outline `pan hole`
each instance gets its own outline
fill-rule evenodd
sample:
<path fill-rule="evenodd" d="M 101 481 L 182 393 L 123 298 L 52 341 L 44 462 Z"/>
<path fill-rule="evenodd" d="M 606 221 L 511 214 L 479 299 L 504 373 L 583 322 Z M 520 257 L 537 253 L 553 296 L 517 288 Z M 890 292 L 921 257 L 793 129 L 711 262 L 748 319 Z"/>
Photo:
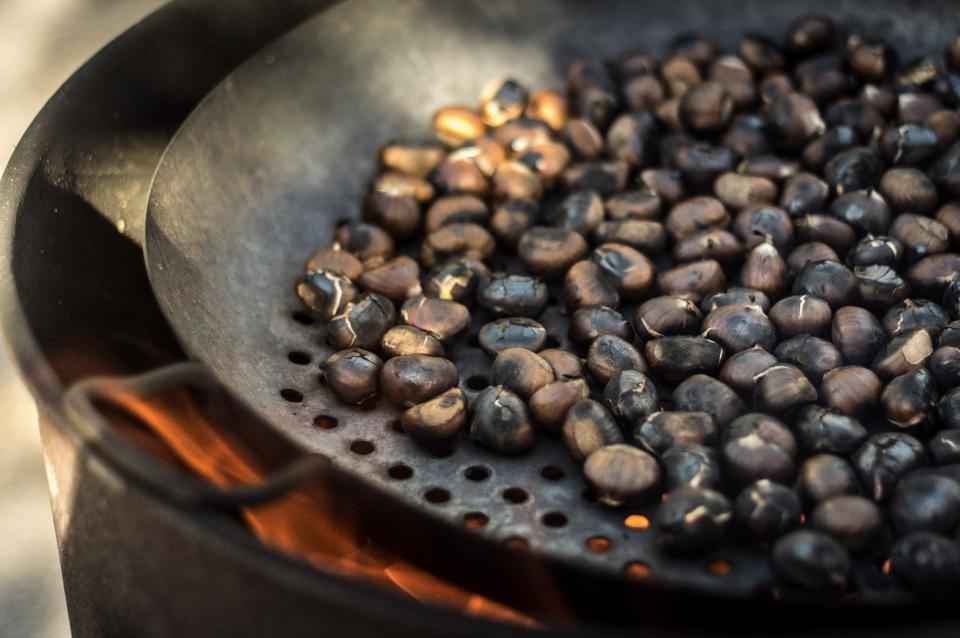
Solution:
<path fill-rule="evenodd" d="M 607 537 L 601 536 L 594 536 L 587 539 L 585 543 L 588 550 L 594 553 L 604 553 L 610 550 L 612 543 Z"/>
<path fill-rule="evenodd" d="M 891 568 L 892 562 L 890 558 L 886 558 L 881 565 L 881 573 L 888 576 L 891 572 Z"/>
<path fill-rule="evenodd" d="M 623 569 L 624 575 L 633 580 L 643 580 L 649 577 L 652 571 L 651 567 L 647 564 L 641 561 L 630 561 L 625 564 Z"/>
<path fill-rule="evenodd" d="M 544 514 L 541 520 L 544 525 L 551 528 L 562 528 L 567 524 L 568 520 L 567 516 L 560 512 L 549 512 Z"/>
<path fill-rule="evenodd" d="M 466 381 L 466 385 L 469 389 L 478 391 L 483 389 L 489 386 L 489 382 L 487 378 L 481 375 L 476 375 L 469 377 Z"/>
<path fill-rule="evenodd" d="M 550 349 L 559 348 L 561 344 L 557 338 L 552 335 L 548 334 L 545 341 L 545 348 Z"/>
<path fill-rule="evenodd" d="M 510 549 L 521 551 L 529 550 L 529 542 L 526 538 L 518 536 L 513 536 L 508 538 L 504 542 L 504 546 Z"/>
<path fill-rule="evenodd" d="M 450 499 L 450 494 L 448 490 L 434 486 L 425 492 L 424 497 L 429 503 L 436 504 L 442 504 L 448 502 Z"/>
<path fill-rule="evenodd" d="M 483 466 L 470 466 L 464 472 L 464 477 L 471 481 L 478 482 L 484 481 L 489 478 L 491 473 L 489 469 Z"/>
<path fill-rule="evenodd" d="M 395 464 L 388 468 L 388 475 L 391 479 L 398 480 L 406 480 L 412 477 L 414 473 L 413 469 L 407 465 L 400 463 L 402 464 Z"/>
<path fill-rule="evenodd" d="M 389 425 L 389 429 L 394 432 L 400 434 L 406 434 L 399 419 L 394 419 Z"/>
<path fill-rule="evenodd" d="M 307 312 L 303 311 L 294 311 L 292 315 L 293 320 L 302 325 L 309 326 L 314 324 L 315 320 L 313 316 Z"/>
<path fill-rule="evenodd" d="M 302 351 L 292 351 L 288 353 L 288 360 L 292 363 L 299 365 L 306 365 L 310 363 L 312 358 L 310 354 Z"/>
<path fill-rule="evenodd" d="M 625 526 L 631 529 L 647 529 L 650 525 L 650 521 L 646 516 L 638 514 L 632 514 L 625 517 L 624 522 Z"/>
<path fill-rule="evenodd" d="M 489 521 L 489 517 L 481 512 L 470 512 L 464 515 L 464 523 L 467 528 L 474 529 L 478 529 L 486 526 Z"/>
<path fill-rule="evenodd" d="M 550 465 L 541 469 L 541 476 L 546 479 L 552 481 L 558 481 L 566 477 L 564 472 L 561 468 Z"/>
<path fill-rule="evenodd" d="M 313 424 L 318 428 L 327 430 L 336 428 L 338 425 L 338 420 L 332 416 L 326 415 L 318 415 L 313 420 Z"/>
<path fill-rule="evenodd" d="M 524 489 L 516 487 L 511 487 L 504 490 L 502 495 L 505 500 L 513 504 L 521 504 L 528 500 L 528 494 Z"/>
<path fill-rule="evenodd" d="M 304 398 L 303 394 L 299 391 L 294 389 L 289 388 L 285 388 L 280 391 L 280 396 L 285 400 L 292 403 L 301 403 Z"/>
<path fill-rule="evenodd" d="M 375 448 L 372 442 L 364 440 L 355 440 L 350 444 L 349 449 L 356 454 L 365 456 L 374 452 Z"/>
<path fill-rule="evenodd" d="M 714 576 L 725 577 L 731 574 L 733 570 L 732 562 L 724 559 L 718 559 L 707 564 L 707 571 Z"/>

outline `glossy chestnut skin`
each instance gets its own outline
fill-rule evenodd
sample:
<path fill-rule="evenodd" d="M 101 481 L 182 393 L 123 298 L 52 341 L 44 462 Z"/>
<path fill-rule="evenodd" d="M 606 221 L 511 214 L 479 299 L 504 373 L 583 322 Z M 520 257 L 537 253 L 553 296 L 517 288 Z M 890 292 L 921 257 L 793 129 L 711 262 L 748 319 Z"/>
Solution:
<path fill-rule="evenodd" d="M 339 400 L 349 404 L 359 404 L 377 395 L 380 385 L 380 372 L 383 362 L 377 355 L 369 351 L 358 348 L 353 348 L 335 353 L 326 359 L 321 367 L 325 383 L 336 395 Z"/>
<path fill-rule="evenodd" d="M 757 345 L 771 351 L 777 343 L 777 334 L 773 324 L 758 305 L 751 304 L 732 304 L 722 306 L 707 314 L 701 325 L 702 335 L 721 344 L 727 353 L 734 354 Z"/>
<path fill-rule="evenodd" d="M 770 308 L 769 317 L 781 339 L 805 334 L 818 335 L 826 333 L 830 326 L 832 318 L 832 312 L 828 303 L 820 298 L 810 295 L 796 295 L 783 298 Z"/>
<path fill-rule="evenodd" d="M 411 407 L 404 411 L 400 418 L 401 427 L 416 441 L 429 444 L 450 440 L 456 436 L 466 424 L 467 416 L 466 398 L 460 388 L 453 388 L 426 402 Z"/>
<path fill-rule="evenodd" d="M 638 335 L 645 339 L 649 339 L 679 334 L 694 334 L 698 332 L 703 315 L 697 305 L 688 299 L 678 296 L 662 296 L 653 298 L 639 305 L 634 316 L 634 325 Z"/>
<path fill-rule="evenodd" d="M 723 540 L 732 518 L 732 509 L 728 500 L 720 493 L 714 490 L 694 487 L 682 487 L 669 493 L 668 497 L 658 509 L 655 517 L 658 546 L 667 552 L 686 555 L 703 553 L 717 547 Z"/>
<path fill-rule="evenodd" d="M 507 348 L 497 354 L 491 366 L 491 372 L 493 383 L 504 387 L 525 399 L 529 398 L 538 390 L 555 380 L 553 369 L 543 358 L 531 351 L 521 348 Z"/>
<path fill-rule="evenodd" d="M 546 284 L 536 278 L 520 275 L 511 275 L 503 273 L 495 273 L 479 286 L 477 293 L 477 301 L 480 306 L 496 316 L 506 316 L 536 318 L 541 314 L 548 300 L 548 292 Z"/>
<path fill-rule="evenodd" d="M 644 345 L 644 357 L 654 374 L 663 379 L 676 383 L 694 374 L 713 372 L 718 368 L 723 358 L 723 348 L 713 340 L 699 336 L 678 335 L 650 340 Z"/>
<path fill-rule="evenodd" d="M 883 514 L 873 501 L 857 495 L 840 495 L 825 500 L 818 504 L 811 514 L 810 521 L 812 527 L 828 534 L 852 551 L 864 550 L 877 540 L 883 526 Z"/>
<path fill-rule="evenodd" d="M 434 299 L 421 295 L 408 299 L 400 308 L 400 318 L 405 324 L 414 326 L 431 334 L 446 345 L 453 343 L 465 333 L 470 324 L 470 313 L 468 309 L 458 302 L 439 299 Z"/>
<path fill-rule="evenodd" d="M 797 367 L 815 384 L 819 385 L 825 373 L 839 367 L 843 362 L 842 354 L 832 343 L 824 339 L 810 335 L 799 335 L 780 342 L 774 351 L 779 360 Z"/>
<path fill-rule="evenodd" d="M 617 507 L 630 503 L 641 503 L 655 496 L 659 492 L 661 474 L 656 460 L 649 454 L 631 446 L 623 444 L 618 444 L 600 448 L 588 456 L 584 464 L 584 474 L 587 481 L 598 495 L 600 503 L 612 507 Z"/>
<path fill-rule="evenodd" d="M 723 428 L 736 418 L 747 412 L 747 407 L 739 397 L 729 386 L 718 380 L 702 374 L 695 374 L 682 382 L 675 388 L 671 400 L 673 409 L 692 412 L 706 412 L 713 418 L 718 427 Z"/>
<path fill-rule="evenodd" d="M 471 440 L 494 451 L 505 454 L 520 454 L 529 449 L 534 443 L 535 433 L 531 423 L 528 410 L 522 399 L 502 386 L 489 386 L 480 392 L 471 406 L 471 419 L 469 427 L 469 435 Z"/>
<path fill-rule="evenodd" d="M 615 420 L 608 410 L 600 403 L 591 399 L 586 399 L 573 404 L 567 412 L 562 428 L 562 436 L 564 444 L 571 457 L 578 461 L 586 459 L 589 455 L 603 447 L 623 443 L 623 436 Z"/>
<path fill-rule="evenodd" d="M 357 283 L 365 290 L 370 293 L 377 293 L 396 303 L 401 303 L 410 297 L 421 294 L 420 275 L 419 266 L 415 260 L 405 256 L 398 256 L 376 267 L 368 269 L 357 278 Z"/>
<path fill-rule="evenodd" d="M 495 320 L 483 326 L 478 335 L 478 339 L 481 346 L 487 353 L 494 356 L 508 348 L 520 348 L 536 352 L 540 350 L 545 346 L 547 338 L 546 329 L 539 323 L 531 319 L 518 317 Z"/>
<path fill-rule="evenodd" d="M 423 402 L 434 397 L 457 384 L 459 380 L 459 375 L 455 364 L 445 358 L 422 355 L 404 355 L 391 358 L 380 369 L 380 388 L 386 397 L 397 405 L 410 406 Z"/>
<path fill-rule="evenodd" d="M 800 529 L 783 536 L 773 547 L 772 560 L 775 571 L 784 580 L 803 589 L 816 590 L 825 590 L 838 589 L 846 584 L 851 568 L 851 560 L 848 553 L 840 543 L 824 533 L 805 529 Z"/>
<path fill-rule="evenodd" d="M 868 368 L 850 365 L 838 367 L 828 371 L 823 375 L 819 390 L 820 400 L 824 405 L 843 414 L 850 416 L 867 416 L 876 406 L 879 400 L 882 384 L 879 378 Z"/>
<path fill-rule="evenodd" d="M 549 383 L 536 391 L 530 398 L 528 402 L 529 410 L 539 426 L 550 431 L 558 431 L 561 427 L 569 409 L 579 401 L 589 398 L 590 390 L 585 380 L 581 378 L 559 380 Z"/>
<path fill-rule="evenodd" d="M 355 347 L 369 349 L 377 349 L 383 336 L 396 320 L 396 311 L 391 301 L 384 296 L 373 293 L 366 293 L 353 302 L 347 304 L 342 312 L 333 317 L 327 324 L 327 340 L 330 345 L 339 350 Z"/>
<path fill-rule="evenodd" d="M 592 341 L 587 351 L 586 362 L 587 368 L 598 384 L 605 385 L 618 372 L 625 370 L 634 370 L 646 373 L 648 369 L 647 364 L 640 352 L 630 343 L 619 337 L 612 335 L 601 335 Z"/>
<path fill-rule="evenodd" d="M 723 431 L 721 453 L 726 479 L 740 486 L 744 486 L 761 479 L 768 479 L 783 484 L 788 484 L 794 477 L 796 470 L 797 444 L 792 432 L 777 419 L 766 414 L 750 413 L 736 419 Z"/>
<path fill-rule="evenodd" d="M 328 320 L 343 310 L 358 294 L 356 288 L 350 280 L 340 273 L 329 270 L 319 270 L 308 272 L 300 278 L 296 286 L 297 295 L 306 307 L 315 315 L 323 320 Z"/>
<path fill-rule="evenodd" d="M 570 266 L 587 255 L 588 247 L 586 240 L 577 232 L 567 229 L 534 226 L 522 234 L 519 240 L 517 252 L 526 269 L 534 275 L 550 278 L 562 277 Z"/>
<path fill-rule="evenodd" d="M 578 309 L 571 315 L 568 331 L 568 336 L 573 343 L 588 344 L 602 334 L 614 335 L 628 341 L 633 340 L 633 329 L 628 321 L 616 309 L 603 305 L 589 305 Z"/>
<path fill-rule="evenodd" d="M 869 497 L 878 502 L 886 502 L 892 495 L 896 486 L 903 477 L 926 463 L 926 457 L 923 445 L 916 439 L 908 434 L 897 432 L 876 435 L 868 439 L 852 458 L 853 467 Z"/>
<path fill-rule="evenodd" d="M 756 376 L 768 368 L 778 363 L 777 358 L 758 345 L 733 355 L 723 364 L 719 371 L 718 378 L 735 390 L 748 396 L 752 395 Z"/>
<path fill-rule="evenodd" d="M 813 506 L 830 498 L 841 495 L 861 493 L 861 486 L 852 466 L 842 457 L 830 454 L 817 454 L 808 458 L 801 466 L 798 475 L 797 490 L 807 506 Z"/>

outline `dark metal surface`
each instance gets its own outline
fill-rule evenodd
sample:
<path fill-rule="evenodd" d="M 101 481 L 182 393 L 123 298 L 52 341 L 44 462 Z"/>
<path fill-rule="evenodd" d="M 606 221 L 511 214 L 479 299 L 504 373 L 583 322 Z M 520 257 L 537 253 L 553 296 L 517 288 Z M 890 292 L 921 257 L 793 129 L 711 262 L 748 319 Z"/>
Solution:
<path fill-rule="evenodd" d="M 646 3 L 389 2 L 355 0 L 330 9 L 261 51 L 212 93 L 180 129 L 160 165 L 151 194 L 146 239 L 148 273 L 162 307 L 187 350 L 207 364 L 224 383 L 268 421 L 306 449 L 329 455 L 335 466 L 451 525 L 461 525 L 467 513 L 482 512 L 490 521 L 474 534 L 496 542 L 522 536 L 536 552 L 575 567 L 617 576 L 634 560 L 651 567 L 648 584 L 749 598 L 774 583 L 763 551 L 735 548 L 702 560 L 669 560 L 655 551 L 650 531 L 629 529 L 622 524 L 628 512 L 605 510 L 586 499 L 580 472 L 558 442 L 542 435 L 533 453 L 520 459 L 497 457 L 462 441 L 446 456 L 430 455 L 392 428 L 398 412 L 388 406 L 365 412 L 341 405 L 317 382 L 318 364 L 329 352 L 318 330 L 291 319 L 298 304 L 291 287 L 308 253 L 328 245 L 336 221 L 355 216 L 379 146 L 388 139 L 423 132 L 433 110 L 446 103 L 471 103 L 483 81 L 506 72 L 531 85 L 558 86 L 566 65 L 577 56 L 602 57 L 636 45 L 660 51 L 677 31 L 702 30 L 716 34 L 728 47 L 744 29 L 778 33 L 801 11 L 822 10 L 838 17 L 839 24 L 882 35 L 909 55 L 946 42 L 954 28 L 941 19 L 951 4 L 934 2 L 908 6 L 893 2 L 814 2 L 797 8 L 788 3 L 671 1 Z M 896 588 L 876 587 L 879 565 L 861 565 L 857 580 L 862 602 L 896 599 Z M 488 375 L 488 358 L 466 344 L 453 353 L 464 377 Z M 613 543 L 607 552 L 589 552 L 584 544 L 593 536 L 603 536 Z M 415 470 L 408 480 L 391 479 L 389 468 L 402 462 Z M 309 351 L 313 363 L 302 367 L 287 360 L 288 351 Z M 557 338 L 563 336 L 562 319 L 548 315 L 544 322 Z M 540 475 L 547 465 L 561 468 L 565 478 L 555 482 Z M 722 577 L 708 566 L 717 559 L 729 560 L 732 570 Z M 285 387 L 304 393 L 304 401 L 293 404 L 280 397 Z M 485 481 L 469 480 L 467 469 L 484 466 L 490 475 Z M 312 424 L 317 416 L 337 419 L 338 427 L 324 430 Z M 373 443 L 374 452 L 360 455 L 350 448 L 358 441 Z M 567 522 L 559 528 L 545 524 L 552 513 L 563 513 Z M 503 495 L 519 487 L 527 497 L 519 504 Z M 439 487 L 450 497 L 438 503 L 427 497 Z"/>

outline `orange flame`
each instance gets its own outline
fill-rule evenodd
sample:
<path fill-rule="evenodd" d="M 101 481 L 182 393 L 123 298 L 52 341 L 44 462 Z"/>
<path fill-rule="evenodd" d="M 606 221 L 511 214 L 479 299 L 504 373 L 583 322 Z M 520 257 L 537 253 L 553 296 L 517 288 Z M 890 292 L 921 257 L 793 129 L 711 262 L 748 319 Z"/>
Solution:
<path fill-rule="evenodd" d="M 266 503 L 242 508 L 242 515 L 252 531 L 265 544 L 307 560 L 323 571 L 363 579 L 426 604 L 443 605 L 474 615 L 530 627 L 540 626 L 535 620 L 511 608 L 438 578 L 359 537 L 351 525 L 345 524 L 321 489 L 302 487 Z M 214 485 L 224 488 L 259 484 L 270 474 L 256 449 L 205 417 L 197 408 L 189 392 L 180 391 L 153 398 L 140 398 L 118 391 L 109 396 L 114 406 L 103 411 L 117 427 L 137 444 L 172 465 L 187 469 Z"/>

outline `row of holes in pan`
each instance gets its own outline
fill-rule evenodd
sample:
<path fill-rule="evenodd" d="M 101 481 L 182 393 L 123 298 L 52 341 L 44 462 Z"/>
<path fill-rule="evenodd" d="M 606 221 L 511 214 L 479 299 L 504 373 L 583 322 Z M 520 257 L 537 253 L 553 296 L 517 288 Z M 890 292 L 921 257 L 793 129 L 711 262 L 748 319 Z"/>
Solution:
<path fill-rule="evenodd" d="M 639 580 L 647 578 L 653 570 L 646 562 L 631 559 L 624 564 L 622 570 L 627 577 Z M 605 535 L 594 535 L 583 541 L 587 550 L 596 554 L 604 554 L 613 547 L 613 541 Z M 448 489 L 440 487 L 431 487 L 424 492 L 423 499 L 434 505 L 443 505 L 452 498 Z M 556 510 L 544 514 L 539 521 L 547 528 L 557 529 L 565 527 L 568 522 L 567 515 Z M 391 480 L 402 481 L 413 478 L 414 469 L 402 462 L 388 466 L 387 474 Z M 481 529 L 489 523 L 489 515 L 479 511 L 473 511 L 463 514 L 463 524 L 472 529 Z M 525 503 L 529 497 L 527 491 L 519 487 L 508 487 L 500 494 L 506 502 L 516 505 Z M 491 477 L 491 471 L 481 464 L 467 467 L 463 474 L 466 480 L 479 483 Z M 650 526 L 649 518 L 640 514 L 627 514 L 623 520 L 623 526 L 634 531 L 645 530 Z M 706 571 L 715 576 L 728 576 L 732 570 L 732 564 L 726 560 L 721 559 L 711 561 L 705 565 Z M 372 442 L 362 439 L 355 439 L 349 443 L 350 452 L 363 456 L 374 454 L 376 450 Z M 313 356 L 305 350 L 291 350 L 286 355 L 287 361 L 298 366 L 308 366 L 313 360 Z M 328 415 L 319 415 L 313 418 L 313 426 L 323 430 L 332 430 L 339 426 L 338 419 Z M 547 465 L 541 471 L 541 477 L 549 481 L 559 481 L 566 475 L 561 468 Z M 286 402 L 301 403 L 305 399 L 302 392 L 292 388 L 283 388 L 279 394 Z M 529 542 L 521 536 L 512 536 L 503 541 L 506 547 L 517 550 L 529 550 Z M 478 375 L 466 379 L 466 386 L 477 391 L 489 385 L 487 379 Z M 309 326 L 315 322 L 306 312 L 297 311 L 292 314 L 293 320 L 300 325 Z M 390 429 L 399 434 L 405 434 L 397 421 L 393 421 Z M 595 496 L 586 490 L 584 498 L 595 503 Z"/>

